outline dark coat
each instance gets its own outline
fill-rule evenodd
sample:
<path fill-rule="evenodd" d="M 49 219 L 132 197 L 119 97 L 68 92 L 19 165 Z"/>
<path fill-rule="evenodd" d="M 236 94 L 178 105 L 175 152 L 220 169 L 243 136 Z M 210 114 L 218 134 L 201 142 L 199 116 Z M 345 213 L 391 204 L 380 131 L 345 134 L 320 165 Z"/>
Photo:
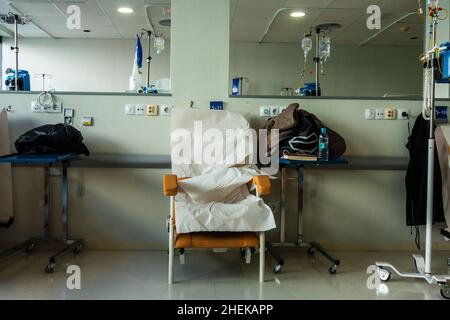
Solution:
<path fill-rule="evenodd" d="M 427 167 L 428 149 L 429 123 L 420 114 L 417 118 L 406 146 L 409 151 L 410 160 L 408 166 L 405 180 L 407 196 L 406 203 L 406 221 L 408 226 L 417 226 L 426 224 L 427 186 Z M 433 223 L 445 222 L 442 197 L 442 188 L 440 167 L 437 152 L 435 152 L 434 175 L 434 198 Z"/>

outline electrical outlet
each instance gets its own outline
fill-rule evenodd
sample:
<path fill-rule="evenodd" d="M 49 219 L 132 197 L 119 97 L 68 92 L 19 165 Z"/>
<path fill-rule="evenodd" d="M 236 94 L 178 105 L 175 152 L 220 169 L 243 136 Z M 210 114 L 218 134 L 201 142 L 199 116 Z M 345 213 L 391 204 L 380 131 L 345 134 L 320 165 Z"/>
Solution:
<path fill-rule="evenodd" d="M 160 115 L 165 116 L 169 116 L 171 115 L 173 106 L 167 105 L 160 105 Z"/>
<path fill-rule="evenodd" d="M 375 120 L 376 112 L 377 111 L 373 108 L 368 108 L 370 109 L 365 109 L 365 119 L 368 120 Z"/>
<path fill-rule="evenodd" d="M 384 120 L 384 109 L 374 109 L 376 110 L 375 115 L 375 119 L 378 120 Z"/>
<path fill-rule="evenodd" d="M 149 116 L 156 116 L 158 115 L 158 111 L 159 107 L 158 105 L 147 105 L 146 108 L 146 114 Z"/>
<path fill-rule="evenodd" d="M 392 108 L 386 108 L 384 111 L 384 119 L 387 120 L 395 120 L 397 114 L 396 109 Z"/>
<path fill-rule="evenodd" d="M 409 113 L 410 113 L 408 109 L 398 109 L 397 114 L 398 117 L 396 117 L 400 120 L 408 120 L 409 118 Z"/>
<path fill-rule="evenodd" d="M 271 113 L 271 107 L 269 106 L 260 106 L 260 116 L 263 117 L 269 117 Z"/>
<path fill-rule="evenodd" d="M 146 113 L 146 105 L 138 104 L 136 105 L 135 106 L 135 114 L 138 115 L 145 115 Z"/>
<path fill-rule="evenodd" d="M 279 113 L 279 107 L 277 106 L 271 106 L 270 109 L 270 116 L 277 116 Z"/>
<path fill-rule="evenodd" d="M 38 113 L 61 113 L 62 111 L 62 103 L 60 102 L 56 102 L 51 106 L 44 106 L 34 101 L 31 104 L 31 112 Z"/>
<path fill-rule="evenodd" d="M 279 106 L 278 109 L 278 113 L 281 114 L 286 108 L 287 110 L 287 106 Z"/>
<path fill-rule="evenodd" d="M 125 114 L 130 115 L 134 115 L 135 113 L 135 105 L 133 104 L 126 104 L 125 107 Z"/>

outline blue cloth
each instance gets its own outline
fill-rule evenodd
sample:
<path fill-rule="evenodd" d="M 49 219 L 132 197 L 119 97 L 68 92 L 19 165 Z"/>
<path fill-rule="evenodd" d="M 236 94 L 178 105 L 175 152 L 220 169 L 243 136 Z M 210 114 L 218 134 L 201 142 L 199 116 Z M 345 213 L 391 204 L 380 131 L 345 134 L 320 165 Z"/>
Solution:
<path fill-rule="evenodd" d="M 137 36 L 136 46 L 136 50 L 135 55 L 137 64 L 139 68 L 142 68 L 142 64 L 143 54 L 142 46 L 140 38 Z"/>

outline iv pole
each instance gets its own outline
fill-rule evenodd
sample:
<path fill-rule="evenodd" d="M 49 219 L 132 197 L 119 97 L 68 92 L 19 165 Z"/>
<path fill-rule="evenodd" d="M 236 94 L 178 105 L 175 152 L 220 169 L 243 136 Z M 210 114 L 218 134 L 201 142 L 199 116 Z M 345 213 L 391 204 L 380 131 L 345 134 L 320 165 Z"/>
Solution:
<path fill-rule="evenodd" d="M 147 60 L 147 80 L 146 85 L 147 91 L 150 87 L 150 66 L 151 60 L 152 58 L 150 54 L 151 52 L 151 39 L 152 31 L 142 28 L 142 31 L 146 32 L 148 36 L 148 56 L 146 62 Z"/>
<path fill-rule="evenodd" d="M 18 37 L 19 39 L 18 27 L 19 23 L 23 25 L 24 24 L 31 22 L 31 17 L 27 16 L 21 16 L 17 14 L 11 12 L 6 15 L 0 15 L 0 22 L 8 24 L 14 24 L 14 46 L 11 46 L 11 50 L 14 51 L 15 57 L 15 91 L 19 91 L 18 81 L 19 77 L 19 50 Z"/>
<path fill-rule="evenodd" d="M 19 75 L 19 56 L 18 37 L 18 26 L 19 16 L 16 14 L 14 14 L 15 33 L 14 34 L 14 47 L 11 47 L 11 50 L 13 50 L 15 54 L 15 91 L 18 91 L 19 87 L 18 83 Z"/>
<path fill-rule="evenodd" d="M 315 65 L 315 90 L 316 96 L 319 96 L 319 75 L 320 59 L 319 50 L 320 50 L 319 46 L 320 36 L 320 32 L 321 32 L 320 28 L 316 27 L 315 32 L 316 30 L 316 50 L 314 59 Z"/>
<path fill-rule="evenodd" d="M 437 53 L 439 49 L 436 42 L 436 31 L 439 20 L 439 12 L 438 1 L 434 2 L 431 1 L 429 11 L 432 21 L 429 26 L 430 30 L 429 32 L 431 44 L 431 49 L 426 52 L 426 63 L 425 67 L 431 69 L 430 84 L 431 88 L 429 104 L 430 110 L 429 128 L 428 149 L 427 176 L 427 195 L 426 218 L 425 258 L 419 255 L 413 255 L 414 260 L 416 265 L 417 273 L 403 273 L 396 269 L 392 264 L 384 262 L 376 262 L 377 270 L 380 280 L 386 282 L 390 280 L 391 273 L 386 268 L 392 269 L 400 277 L 425 279 L 430 284 L 438 283 L 441 287 L 441 293 L 445 298 L 450 299 L 449 293 L 450 285 L 446 283 L 450 279 L 450 275 L 432 275 L 431 270 L 432 246 L 433 205 L 434 205 L 433 197 L 434 193 L 434 173 L 435 151 L 434 119 L 435 115 L 435 78 Z"/>

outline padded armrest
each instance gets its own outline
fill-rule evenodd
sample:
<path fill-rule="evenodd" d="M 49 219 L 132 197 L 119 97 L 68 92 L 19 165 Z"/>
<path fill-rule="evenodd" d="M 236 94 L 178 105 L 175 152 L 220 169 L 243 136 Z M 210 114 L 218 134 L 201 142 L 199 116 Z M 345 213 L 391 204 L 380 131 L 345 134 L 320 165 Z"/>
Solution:
<path fill-rule="evenodd" d="M 261 176 L 257 176 L 253 177 L 253 179 L 252 184 L 255 185 L 258 191 L 259 195 L 263 196 L 265 195 L 269 195 L 271 192 L 271 185 L 269 176 L 265 175 L 259 175 Z"/>
<path fill-rule="evenodd" d="M 166 196 L 175 196 L 177 193 L 178 186 L 177 181 L 177 176 L 172 174 L 168 174 L 170 175 L 164 175 L 163 180 L 163 194 Z"/>

